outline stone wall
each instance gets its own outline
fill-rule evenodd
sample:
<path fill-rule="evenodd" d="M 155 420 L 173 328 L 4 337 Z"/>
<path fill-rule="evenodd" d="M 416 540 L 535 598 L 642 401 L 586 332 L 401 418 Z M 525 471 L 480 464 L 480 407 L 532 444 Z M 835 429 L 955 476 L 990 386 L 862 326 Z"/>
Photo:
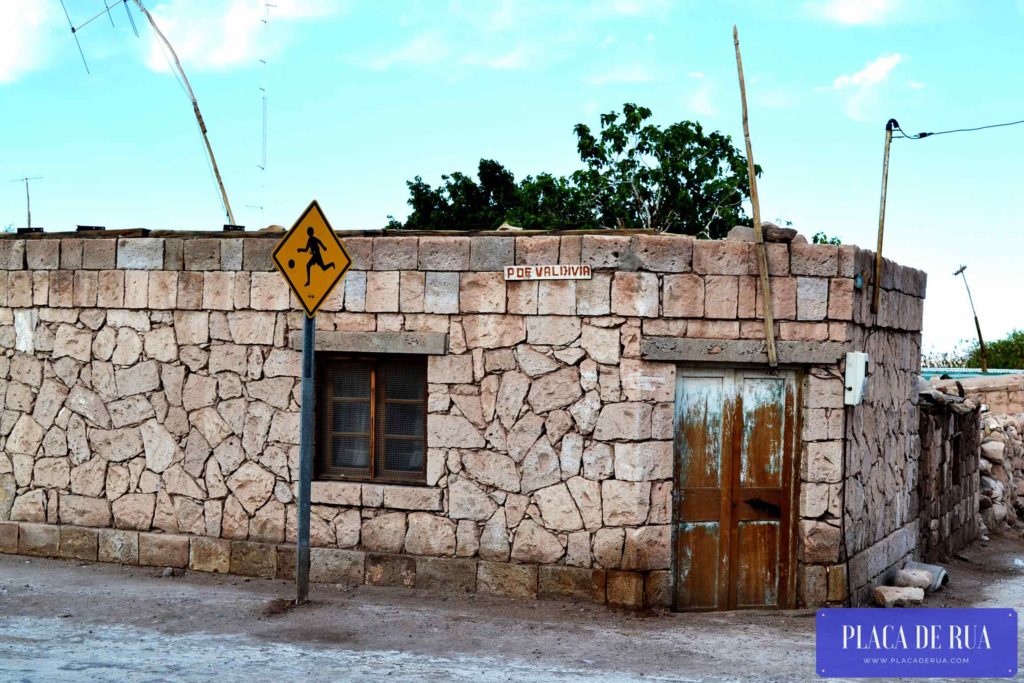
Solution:
<path fill-rule="evenodd" d="M 967 377 L 957 380 L 933 380 L 934 387 L 944 392 L 954 394 L 958 393 L 957 382 L 965 389 L 965 396 L 988 406 L 988 410 L 993 414 L 1010 415 L 1024 413 L 1024 374 Z"/>
<path fill-rule="evenodd" d="M 979 508 L 985 527 L 990 530 L 1016 526 L 1024 519 L 1024 445 L 1021 438 L 1024 414 L 1010 415 L 996 415 L 990 414 L 985 416 L 982 422 L 980 457 L 979 464 L 981 478 Z"/>
<path fill-rule="evenodd" d="M 620 604 L 665 604 L 669 597 L 674 363 L 646 360 L 641 350 L 647 337 L 721 341 L 723 346 L 764 340 L 756 263 L 750 243 L 617 233 L 354 236 L 345 239 L 355 266 L 316 319 L 318 330 L 339 335 L 417 332 L 446 335 L 448 354 L 428 358 L 429 401 L 426 486 L 314 482 L 312 503 L 313 575 L 412 585 L 450 570 L 466 588 L 523 597 L 560 593 Z M 31 548 L 63 547 L 65 528 L 97 529 L 95 543 L 168 544 L 198 569 L 260 566 L 263 573 L 286 573 L 295 533 L 299 352 L 290 342 L 303 317 L 269 261 L 276 235 L 147 234 L 0 240 L 0 381 L 0 520 L 14 520 L 0 531 Z M 915 487 L 916 418 L 905 378 L 917 368 L 924 274 L 887 262 L 880 316 L 865 315 L 869 292 L 854 289 L 854 274 L 870 272 L 871 254 L 849 246 L 768 244 L 777 335 L 785 349 L 869 350 L 873 363 L 868 401 L 844 420 L 840 362 L 818 362 L 804 375 L 798 572 L 802 605 L 847 600 L 846 561 L 887 540 L 895 558 L 910 550 L 890 540 L 908 528 Z M 512 264 L 585 263 L 595 270 L 590 281 L 505 282 L 500 268 Z"/>
<path fill-rule="evenodd" d="M 979 458 L 981 438 L 979 427 L 980 410 L 972 401 L 959 404 L 928 403 L 923 395 L 919 408 L 921 449 L 919 495 L 921 513 L 919 523 L 920 536 L 918 554 L 923 561 L 935 563 L 947 561 L 958 551 L 976 539 L 980 533 L 979 498 Z"/>
<path fill-rule="evenodd" d="M 892 296 L 882 296 L 878 315 L 870 312 L 870 292 L 861 297 L 854 309 L 852 346 L 869 354 L 868 385 L 862 404 L 846 408 L 842 519 L 843 557 L 848 560 L 849 596 L 853 606 L 870 604 L 872 587 L 882 582 L 889 573 L 913 557 L 918 541 L 919 418 L 917 410 L 921 339 L 920 334 L 926 279 L 923 272 L 894 268 L 886 260 L 881 284 Z M 873 253 L 858 251 L 856 268 L 859 273 L 871 268 Z M 842 374 L 832 380 L 842 384 Z"/>

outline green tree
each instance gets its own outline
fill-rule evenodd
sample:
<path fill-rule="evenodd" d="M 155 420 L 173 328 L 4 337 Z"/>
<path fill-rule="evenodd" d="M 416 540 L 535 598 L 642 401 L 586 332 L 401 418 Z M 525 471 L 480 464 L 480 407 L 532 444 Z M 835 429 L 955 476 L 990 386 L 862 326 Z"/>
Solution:
<path fill-rule="evenodd" d="M 1007 369 L 1024 369 L 1024 330 L 1014 330 L 1005 338 L 986 344 L 987 359 L 989 368 Z M 981 367 L 980 346 L 974 341 L 969 352 L 967 362 L 967 367 Z"/>
<path fill-rule="evenodd" d="M 459 172 L 442 176 L 442 183 L 434 188 L 418 177 L 408 183 L 412 211 L 404 223 L 389 216 L 389 228 L 441 230 L 496 228 L 504 222 L 531 229 L 612 227 L 626 229 L 646 229 L 714 237 L 724 236 L 732 226 L 747 220 L 741 204 L 749 195 L 746 161 L 728 137 L 716 132 L 705 134 L 699 123 L 684 121 L 663 128 L 650 122 L 651 109 L 627 103 L 621 113 L 613 112 L 600 116 L 600 130 L 595 134 L 585 123 L 576 125 L 577 150 L 585 167 L 564 178 L 544 173 L 515 182 L 514 175 L 496 161 L 481 159 L 476 180 Z"/>

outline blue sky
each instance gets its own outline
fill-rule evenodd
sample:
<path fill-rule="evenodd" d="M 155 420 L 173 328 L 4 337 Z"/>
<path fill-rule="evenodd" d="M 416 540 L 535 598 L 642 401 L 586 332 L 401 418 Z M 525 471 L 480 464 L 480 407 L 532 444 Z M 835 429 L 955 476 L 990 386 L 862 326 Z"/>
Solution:
<path fill-rule="evenodd" d="M 376 228 L 407 211 L 405 181 L 418 174 L 434 184 L 445 171 L 473 171 L 480 157 L 495 158 L 520 176 L 546 171 L 565 174 L 579 167 L 571 128 L 630 101 L 649 106 L 660 123 L 692 118 L 743 143 L 731 32 L 734 22 L 741 31 L 756 161 L 765 169 L 759 185 L 764 219 L 786 219 L 808 236 L 820 230 L 868 248 L 875 243 L 884 123 L 894 116 L 909 133 L 1024 119 L 1019 47 L 1024 31 L 1024 3 L 1013 0 L 744 0 L 446 1 L 273 0 L 269 30 L 264 30 L 262 0 L 151 0 L 146 3 L 179 52 L 201 105 L 238 222 L 255 229 L 269 223 L 289 225 L 312 197 L 318 198 L 336 228 Z M 143 19 L 134 13 L 142 38 L 135 38 L 121 8 L 78 33 L 92 73 L 86 74 L 58 0 L 2 0 L 0 18 L 0 226 L 25 224 L 23 186 L 6 180 L 33 175 L 33 223 L 53 230 L 94 223 L 116 228 L 219 229 L 224 217 L 189 105 Z M 1024 281 L 1017 263 L 1024 251 L 1020 204 L 1024 126 L 893 144 L 885 254 L 930 272 L 924 346 L 945 349 L 974 332 L 966 295 L 952 271 L 965 262 L 986 336 L 994 339 L 1023 324 L 1015 300 Z M 268 85 L 268 165 L 261 171 L 261 85 Z M 64 0 L 74 21 L 82 22 L 102 8 L 102 0 Z"/>

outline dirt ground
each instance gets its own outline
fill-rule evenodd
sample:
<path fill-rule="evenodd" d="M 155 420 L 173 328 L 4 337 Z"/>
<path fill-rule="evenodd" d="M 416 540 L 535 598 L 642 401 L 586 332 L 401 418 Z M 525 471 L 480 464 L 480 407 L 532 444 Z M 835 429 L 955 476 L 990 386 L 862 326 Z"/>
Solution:
<path fill-rule="evenodd" d="M 541 601 L 525 603 L 477 596 L 447 596 L 396 588 L 313 586 L 310 605 L 283 611 L 274 607 L 293 595 L 293 583 L 197 573 L 163 579 L 159 570 L 0 555 L 0 681 L 261 681 L 265 680 L 362 681 L 633 681 L 814 681 L 814 611 L 689 614 L 631 614 L 589 604 Z M 951 584 L 925 601 L 931 607 L 1024 607 L 1024 543 L 1019 536 L 1005 536 L 974 544 L 948 565 Z"/>

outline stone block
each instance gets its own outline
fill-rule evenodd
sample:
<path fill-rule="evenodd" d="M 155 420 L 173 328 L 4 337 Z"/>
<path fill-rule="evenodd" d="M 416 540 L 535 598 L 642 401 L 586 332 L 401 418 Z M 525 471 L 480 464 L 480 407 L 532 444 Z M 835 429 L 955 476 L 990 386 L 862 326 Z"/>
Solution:
<path fill-rule="evenodd" d="M 538 567 L 534 565 L 526 565 L 496 562 L 480 561 L 478 565 L 477 584 L 477 591 L 481 593 L 517 599 L 536 599 L 538 590 Z"/>
<path fill-rule="evenodd" d="M 97 561 L 98 541 L 97 530 L 88 528 L 68 527 L 60 527 L 60 538 L 59 557 L 67 559 L 73 559 L 85 561 Z"/>
<path fill-rule="evenodd" d="M 738 276 L 724 275 L 708 275 L 704 280 L 704 315 L 709 318 L 730 319 L 737 317 L 738 303 L 738 289 L 739 281 Z"/>
<path fill-rule="evenodd" d="M 116 268 L 116 240 L 111 238 L 97 238 L 82 240 L 82 261 L 81 268 L 89 270 L 104 270 Z"/>
<path fill-rule="evenodd" d="M 609 605 L 631 609 L 641 609 L 644 604 L 644 578 L 643 573 L 627 571 L 609 570 L 607 574 L 606 583 L 607 601 Z"/>
<path fill-rule="evenodd" d="M 280 238 L 276 235 L 269 235 L 265 238 L 243 238 L 243 271 L 267 271 L 276 270 L 271 256 Z"/>
<path fill-rule="evenodd" d="M 512 315 L 488 314 L 466 315 L 463 320 L 463 325 L 467 346 L 472 349 L 479 348 L 489 349 L 513 346 L 527 338 L 526 324 L 523 317 Z M 539 330 L 546 322 L 550 322 L 550 318 L 533 318 Z M 566 318 L 577 325 L 577 337 L 579 321 L 574 318 Z M 556 332 L 552 335 L 545 335 L 551 338 L 563 336 Z M 557 322 L 548 326 L 561 328 Z"/>
<path fill-rule="evenodd" d="M 292 546 L 279 545 L 276 549 L 277 554 L 276 565 L 276 573 L 275 578 L 282 580 L 294 581 L 295 577 L 296 565 L 296 548 Z"/>
<path fill-rule="evenodd" d="M 241 239 L 237 238 L 230 238 L 226 239 L 219 239 L 221 250 L 221 266 L 223 270 L 230 271 L 236 271 L 241 270 L 243 258 L 243 244 Z"/>
<path fill-rule="evenodd" d="M 645 593 L 644 606 L 647 608 L 666 608 L 672 605 L 672 571 L 659 571 L 648 572 L 645 579 Z"/>
<path fill-rule="evenodd" d="M 507 299 L 507 309 L 508 313 L 527 315 L 536 315 L 538 310 L 538 281 L 511 281 L 506 283 Z M 607 279 L 611 276 L 603 276 Z"/>
<path fill-rule="evenodd" d="M 829 282 L 826 278 L 806 277 L 797 277 L 797 320 L 810 321 L 825 320 L 828 310 L 828 300 Z"/>
<path fill-rule="evenodd" d="M 416 313 L 423 312 L 425 301 L 425 274 L 417 271 L 402 271 L 400 275 L 399 310 L 404 313 Z"/>
<path fill-rule="evenodd" d="M 216 271 L 221 269 L 221 257 L 220 238 L 189 238 L 184 240 L 183 251 L 184 269 L 191 271 Z"/>
<path fill-rule="evenodd" d="M 117 268 L 125 270 L 159 270 L 163 268 L 164 258 L 164 240 L 159 238 L 119 238 L 117 244 Z"/>
<path fill-rule="evenodd" d="M 18 553 L 18 545 L 19 525 L 17 522 L 5 521 L 0 521 L 0 553 L 5 553 L 14 554 Z"/>
<path fill-rule="evenodd" d="M 432 488 L 409 486 L 398 486 L 392 485 L 384 488 L 383 507 L 400 510 L 423 510 L 434 511 L 441 510 L 442 490 L 438 488 Z"/>
<path fill-rule="evenodd" d="M 139 544 L 139 564 L 146 566 L 184 568 L 188 566 L 190 545 L 189 536 L 174 534 L 140 533 L 138 538 Z"/>
<path fill-rule="evenodd" d="M 67 239 L 61 239 L 60 254 L 60 268 L 63 270 L 76 270 L 81 268 L 82 260 L 82 239 L 78 238 L 71 238 Z M 0 256 L 0 263 L 3 262 L 2 256 Z"/>
<path fill-rule="evenodd" d="M 658 276 L 652 273 L 638 272 L 624 272 L 620 271 L 615 273 L 612 283 L 611 296 L 611 309 L 613 314 L 632 317 L 658 317 L 659 311 L 659 285 Z"/>
<path fill-rule="evenodd" d="M 745 242 L 710 240 L 695 240 L 693 244 L 693 271 L 699 274 L 734 275 L 746 275 L 752 263 L 752 257 L 751 245 Z"/>
<path fill-rule="evenodd" d="M 464 313 L 504 313 L 506 304 L 506 285 L 501 272 L 469 272 L 461 274 L 459 296 L 459 310 Z"/>
<path fill-rule="evenodd" d="M 125 308 L 134 309 L 148 309 L 148 274 L 143 270 L 131 270 L 125 272 L 124 277 L 125 292 L 124 303 Z"/>
<path fill-rule="evenodd" d="M 583 264 L 590 265 L 594 268 L 620 268 L 631 253 L 630 248 L 631 237 L 627 236 L 609 235 L 584 235 L 582 241 L 581 259 Z"/>
<path fill-rule="evenodd" d="M 651 485 L 650 481 L 636 482 L 607 479 L 602 482 L 603 521 L 606 526 L 630 526 L 642 524 L 646 521 L 650 507 L 650 499 Z"/>
<path fill-rule="evenodd" d="M 567 598 L 578 599 L 603 604 L 606 598 L 606 570 L 563 566 L 539 566 L 538 593 L 539 598 L 548 598 L 563 599 Z"/>
<path fill-rule="evenodd" d="M 139 532 L 116 529 L 98 529 L 98 550 L 97 557 L 98 561 L 134 565 L 139 563 Z"/>
<path fill-rule="evenodd" d="M 611 283 L 612 275 L 607 273 L 594 273 L 591 279 L 577 281 L 575 289 L 576 297 L 576 312 L 580 315 L 608 315 L 611 310 Z"/>
<path fill-rule="evenodd" d="M 312 481 L 310 503 L 317 504 L 347 506 L 359 506 L 361 498 L 361 488 L 359 483 L 328 481 Z"/>
<path fill-rule="evenodd" d="M 203 297 L 203 308 L 209 310 L 232 310 L 234 306 L 234 272 L 205 272 L 204 278 Z"/>
<path fill-rule="evenodd" d="M 365 560 L 365 553 L 357 551 L 325 548 L 312 548 L 310 558 L 310 581 L 324 583 L 358 585 L 364 582 Z"/>
<path fill-rule="evenodd" d="M 515 263 L 515 251 L 516 237 L 485 236 L 483 237 L 476 237 L 471 240 L 470 257 L 470 270 L 477 271 L 502 271 L 505 266 Z"/>
<path fill-rule="evenodd" d="M 418 237 L 406 237 L 390 236 L 375 238 L 373 246 L 373 269 L 378 270 L 416 270 L 418 262 Z"/>
<path fill-rule="evenodd" d="M 639 268 L 647 271 L 677 273 L 690 271 L 694 238 L 672 235 L 637 235 L 632 238 L 631 247 Z"/>
<path fill-rule="evenodd" d="M 417 566 L 416 559 L 410 556 L 367 553 L 365 559 L 365 583 L 369 585 L 408 587 L 414 587 L 416 583 Z"/>
<path fill-rule="evenodd" d="M 60 247 L 62 240 L 54 239 L 34 239 L 25 241 L 25 250 L 27 269 L 32 270 L 57 270 L 60 266 Z"/>
<path fill-rule="evenodd" d="M 799 604 L 804 607 L 815 607 L 825 604 L 827 597 L 827 578 L 826 567 L 819 565 L 805 565 L 800 569 L 798 586 Z"/>
<path fill-rule="evenodd" d="M 73 302 L 76 307 L 95 307 L 97 299 L 97 285 L 98 287 L 97 273 L 90 271 L 84 271 L 80 270 L 75 272 L 74 281 L 74 291 Z M 12 306 L 15 305 L 12 301 Z"/>
<path fill-rule="evenodd" d="M 419 269 L 429 271 L 462 271 L 469 270 L 470 260 L 470 246 L 471 240 L 467 237 L 426 236 L 419 239 Z"/>
<path fill-rule="evenodd" d="M 230 542 L 230 573 L 248 576 L 267 578 L 274 578 L 276 574 L 277 548 L 274 544 L 268 544 L 236 540 Z"/>
<path fill-rule="evenodd" d="M 838 274 L 839 256 L 838 247 L 834 245 L 821 245 L 795 242 L 790 244 L 790 270 L 793 275 L 805 275 L 823 277 L 833 277 Z"/>
<path fill-rule="evenodd" d="M 227 573 L 231 570 L 231 541 L 223 539 L 200 536 L 193 536 L 190 541 L 189 568 L 197 571 Z"/>
<path fill-rule="evenodd" d="M 470 558 L 450 558 L 417 556 L 415 560 L 415 588 L 434 590 L 451 593 L 464 592 L 475 592 L 477 588 L 477 560 Z"/>
<path fill-rule="evenodd" d="M 82 496 L 63 494 L 60 495 L 59 514 L 61 523 L 79 526 L 96 527 L 110 527 L 112 519 L 109 504 L 106 498 L 94 498 Z"/>
<path fill-rule="evenodd" d="M 366 312 L 397 312 L 399 308 L 399 288 L 400 274 L 396 271 L 371 271 L 366 274 L 366 283 L 365 308 Z"/>
<path fill-rule="evenodd" d="M 575 234 L 563 234 L 560 239 L 559 264 L 577 265 L 582 263 L 582 235 Z"/>
<path fill-rule="evenodd" d="M 576 315 L 576 281 L 568 280 L 552 280 L 538 282 L 538 313 L 542 315 Z"/>
<path fill-rule="evenodd" d="M 853 316 L 855 291 L 853 279 L 844 278 L 834 278 L 829 281 L 828 304 L 828 318 L 832 320 L 851 320 Z"/>
<path fill-rule="evenodd" d="M 546 265 L 557 264 L 559 258 L 560 240 L 559 236 L 545 235 L 529 235 L 515 238 L 515 263 L 523 265 Z"/>
<path fill-rule="evenodd" d="M 829 338 L 829 328 L 828 323 L 822 322 L 782 322 L 780 325 L 780 331 L 779 336 L 782 341 L 827 341 Z"/>
<path fill-rule="evenodd" d="M 427 364 L 427 382 L 434 384 L 473 384 L 473 368 L 472 357 L 466 353 L 462 355 L 429 356 Z"/>
<path fill-rule="evenodd" d="M 460 274 L 456 272 L 427 272 L 425 278 L 423 301 L 423 309 L 425 313 L 442 314 L 452 314 L 459 313 Z"/>
<path fill-rule="evenodd" d="M 56 308 L 65 308 L 73 306 L 73 293 L 74 273 L 70 271 L 52 271 L 50 275 L 48 298 L 50 306 Z M 4 295 L 0 293 L 0 298 Z"/>
<path fill-rule="evenodd" d="M 125 275 L 124 271 L 114 270 L 107 270 L 98 272 L 97 287 L 97 305 L 102 308 L 121 308 L 124 304 L 124 289 Z"/>
<path fill-rule="evenodd" d="M 699 275 L 690 273 L 678 275 L 665 275 L 664 280 L 664 295 L 663 312 L 666 317 L 675 317 L 699 318 L 704 316 L 706 294 L 704 278 Z"/>
<path fill-rule="evenodd" d="M 58 557 L 60 540 L 60 528 L 52 525 L 32 523 L 22 523 L 19 528 L 18 541 L 18 554 L 48 557 Z"/>
<path fill-rule="evenodd" d="M 840 529 L 825 522 L 806 520 L 801 520 L 799 527 L 799 534 L 800 556 L 803 561 L 809 563 L 823 563 L 836 562 L 839 558 L 841 538 Z"/>

